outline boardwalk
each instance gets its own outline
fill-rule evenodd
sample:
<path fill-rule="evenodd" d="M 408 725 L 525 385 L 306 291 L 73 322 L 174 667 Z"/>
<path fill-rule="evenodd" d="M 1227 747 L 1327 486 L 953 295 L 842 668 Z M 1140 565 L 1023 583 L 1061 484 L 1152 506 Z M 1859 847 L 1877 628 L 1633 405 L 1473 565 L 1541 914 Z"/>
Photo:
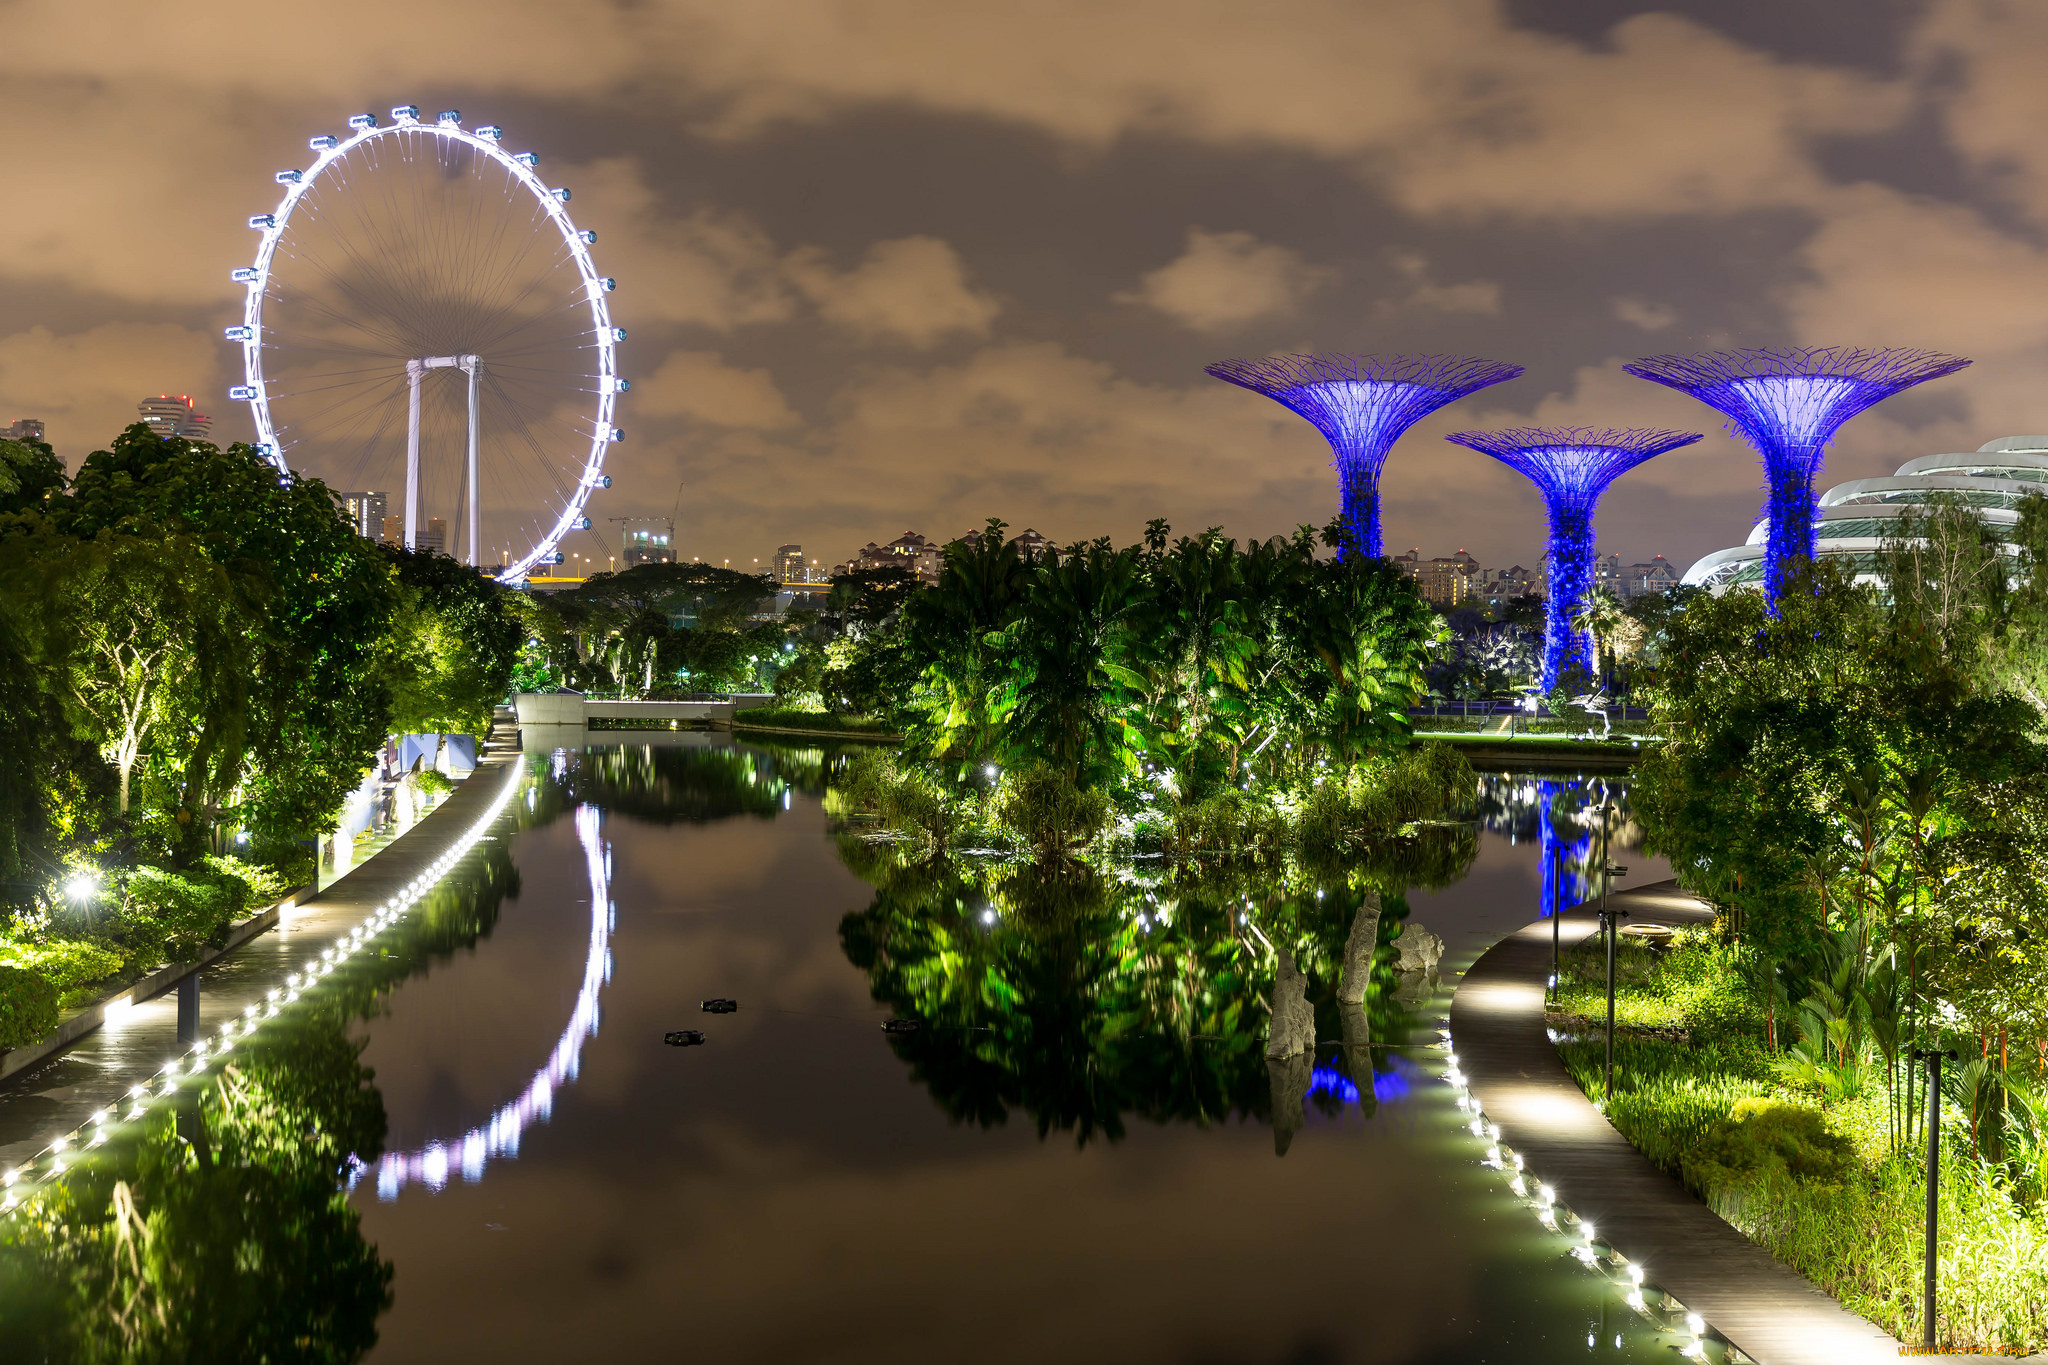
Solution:
<path fill-rule="evenodd" d="M 1673 1178 L 1656 1168 L 1610 1125 L 1566 1073 L 1544 1031 L 1544 988 L 1551 964 L 1551 925 L 1546 919 L 1514 933 L 1483 955 L 1464 976 L 1453 998 L 1451 1021 L 1459 1062 L 1486 1111 L 1539 1178 L 1557 1189 L 1559 1201 L 1600 1228 L 1602 1239 L 1645 1268 L 1650 1280 L 1678 1299 L 1761 1365 L 1841 1365 L 1899 1359 L 1899 1342 L 1849 1311 L 1729 1226 Z M 1615 895 L 1637 921 L 1682 922 L 1708 918 L 1700 903 L 1668 882 Z M 1594 932 L 1594 915 L 1585 907 L 1565 914 L 1560 935 L 1568 947 Z"/>

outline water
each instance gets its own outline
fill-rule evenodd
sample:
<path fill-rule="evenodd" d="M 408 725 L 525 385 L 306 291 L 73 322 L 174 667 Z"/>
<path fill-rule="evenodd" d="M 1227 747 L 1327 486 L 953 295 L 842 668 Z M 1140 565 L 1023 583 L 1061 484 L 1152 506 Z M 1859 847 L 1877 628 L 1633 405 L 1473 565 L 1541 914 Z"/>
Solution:
<path fill-rule="evenodd" d="M 923 867 L 871 845 L 840 846 L 823 806 L 823 755 L 733 748 L 678 738 L 532 759 L 531 795 L 377 958 L 353 961 L 243 1048 L 238 1084 L 114 1141 L 72 1203 L 29 1229 L 0 1229 L 0 1357 L 63 1358 L 85 1338 L 141 1351 L 173 1342 L 205 1359 L 277 1354 L 400 1361 L 703 1358 L 734 1361 L 1089 1360 L 1200 1362 L 1667 1360 L 1669 1348 L 1513 1200 L 1460 1126 L 1431 1041 L 1447 995 L 1379 971 L 1362 1016 L 1341 1017 L 1334 966 L 1361 895 L 1340 870 L 1194 878 L 1152 865 L 1106 881 Z M 1536 804 L 1583 801 L 1580 784 L 1543 791 L 1517 778 L 1490 786 L 1485 831 L 1409 850 L 1408 916 L 1446 939 L 1445 978 L 1536 912 L 1553 843 L 1583 872 L 1589 843 L 1544 832 Z M 1297 947 L 1326 1044 L 1294 1074 L 1263 1060 L 1270 937 Z M 101 1085 L 145 1050 L 134 1030 L 86 1043 L 66 1065 Z M 0 1104 L 0 1144 L 76 1098 L 48 1085 Z M 126 1263 L 113 1180 L 127 1181 L 156 1259 Z M 257 958 L 220 984 L 224 1010 L 264 985 Z M 703 1047 L 665 1047 L 663 1033 L 689 1027 L 708 1036 Z M 1667 874 L 1633 854 L 1628 885 Z M 732 1015 L 699 1010 L 714 995 L 740 1002 Z M 896 1016 L 919 1019 L 917 1033 L 884 1033 Z"/>

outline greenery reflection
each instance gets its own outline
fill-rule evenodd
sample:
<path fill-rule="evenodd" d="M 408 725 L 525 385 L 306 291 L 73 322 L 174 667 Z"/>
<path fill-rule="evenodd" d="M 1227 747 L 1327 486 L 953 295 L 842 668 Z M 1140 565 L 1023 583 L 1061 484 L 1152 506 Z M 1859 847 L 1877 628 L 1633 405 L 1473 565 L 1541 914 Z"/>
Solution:
<path fill-rule="evenodd" d="M 1273 1123 L 1279 1151 L 1299 1126 L 1302 1098 L 1331 1114 L 1354 1101 L 1371 1114 L 1377 1095 L 1401 1084 L 1392 1053 L 1374 1040 L 1402 1044 L 1413 1032 L 1413 992 L 1398 991 L 1391 945 L 1408 913 L 1402 890 L 1457 881 L 1474 858 L 1476 833 L 1468 824 L 1420 826 L 1339 867 L 1289 861 L 1159 862 L 1115 866 L 915 857 L 903 845 L 848 834 L 840 841 L 847 864 L 877 889 L 870 907 L 844 917 L 840 938 L 849 959 L 869 974 L 874 997 L 921 1027 L 890 1042 L 953 1120 L 993 1127 L 1019 1109 L 1045 1134 L 1071 1130 L 1077 1143 L 1123 1137 L 1129 1120 L 1207 1124 L 1235 1117 Z M 1280 950 L 1298 963 L 1325 1047 L 1287 1059 L 1267 1059 L 1268 1016 Z"/>

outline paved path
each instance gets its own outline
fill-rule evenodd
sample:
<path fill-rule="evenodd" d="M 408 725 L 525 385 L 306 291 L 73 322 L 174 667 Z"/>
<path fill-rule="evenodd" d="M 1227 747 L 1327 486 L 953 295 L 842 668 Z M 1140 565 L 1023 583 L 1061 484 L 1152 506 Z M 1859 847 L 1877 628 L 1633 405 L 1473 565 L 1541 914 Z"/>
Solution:
<path fill-rule="evenodd" d="M 1544 1030 L 1544 993 L 1551 965 L 1551 922 L 1543 919 L 1503 939 L 1466 972 L 1453 996 L 1451 1023 L 1458 1060 L 1487 1113 L 1538 1179 L 1557 1189 L 1559 1201 L 1600 1228 L 1602 1239 L 1645 1269 L 1650 1281 L 1676 1297 L 1761 1365 L 1839 1365 L 1900 1359 L 1898 1341 L 1845 1308 L 1741 1234 L 1636 1150 L 1589 1101 L 1567 1074 Z M 1667 882 L 1614 895 L 1635 921 L 1682 922 L 1711 918 L 1703 904 Z M 1588 906 L 1564 914 L 1559 934 L 1567 948 L 1592 934 L 1596 920 Z"/>
<path fill-rule="evenodd" d="M 266 931 L 204 966 L 200 992 L 201 1030 L 209 1033 L 316 960 L 321 952 L 424 871 L 499 798 L 514 766 L 524 762 L 509 726 L 499 726 L 473 774 L 406 833 L 328 885 Z M 97 1109 L 117 1106 L 131 1084 L 154 1073 L 165 1060 L 186 1050 L 176 1032 L 176 991 L 168 991 L 80 1038 L 69 1047 L 29 1067 L 0 1085 L 0 1167 L 11 1165 L 42 1149 L 50 1138 L 73 1129 Z"/>

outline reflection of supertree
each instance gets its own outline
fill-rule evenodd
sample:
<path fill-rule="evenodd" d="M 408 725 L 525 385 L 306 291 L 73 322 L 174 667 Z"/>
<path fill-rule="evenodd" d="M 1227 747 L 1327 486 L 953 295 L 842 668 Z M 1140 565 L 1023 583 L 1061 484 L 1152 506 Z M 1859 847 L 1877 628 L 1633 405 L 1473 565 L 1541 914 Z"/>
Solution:
<path fill-rule="evenodd" d="M 1686 356 L 1668 355 L 1645 358 L 1624 367 L 1630 374 L 1686 392 L 1730 417 L 1730 429 L 1760 451 L 1767 473 L 1769 526 L 1765 562 L 1765 593 L 1775 603 L 1792 560 L 1812 558 L 1815 542 L 1812 482 L 1825 448 L 1841 424 L 1871 406 L 1908 387 L 1955 372 L 1971 362 L 1943 353 L 1906 349 L 1800 348 L 1756 348 Z"/>
<path fill-rule="evenodd" d="M 1556 687 L 1561 676 L 1580 669 L 1590 676 L 1598 673 L 1588 634 L 1574 624 L 1592 587 L 1596 554 L 1593 515 L 1598 499 L 1610 483 L 1622 473 L 1662 453 L 1700 441 L 1700 434 L 1655 430 L 1595 430 L 1584 428 L 1519 428 L 1493 432 L 1458 432 L 1446 438 L 1494 457 L 1527 476 L 1545 496 L 1550 526 L 1546 566 L 1549 587 L 1541 684 L 1546 692 Z"/>
<path fill-rule="evenodd" d="M 1610 808 L 1609 827 L 1612 851 L 1620 851 L 1637 846 L 1627 781 L 1604 778 L 1541 778 L 1514 776 L 1482 777 L 1480 800 L 1481 822 L 1488 831 L 1506 837 L 1513 843 L 1536 842 L 1540 850 L 1541 913 L 1545 918 L 1588 899 L 1596 887 L 1599 811 L 1604 803 Z"/>
<path fill-rule="evenodd" d="M 1380 472 L 1392 444 L 1420 418 L 1477 390 L 1519 376 L 1522 367 L 1467 357 L 1442 355 L 1394 356 L 1334 354 L 1298 354 L 1218 362 L 1205 368 L 1210 375 L 1264 394 L 1308 420 L 1322 432 L 1334 450 L 1342 487 L 1343 517 L 1361 554 L 1375 558 L 1382 553 L 1379 492 Z"/>

